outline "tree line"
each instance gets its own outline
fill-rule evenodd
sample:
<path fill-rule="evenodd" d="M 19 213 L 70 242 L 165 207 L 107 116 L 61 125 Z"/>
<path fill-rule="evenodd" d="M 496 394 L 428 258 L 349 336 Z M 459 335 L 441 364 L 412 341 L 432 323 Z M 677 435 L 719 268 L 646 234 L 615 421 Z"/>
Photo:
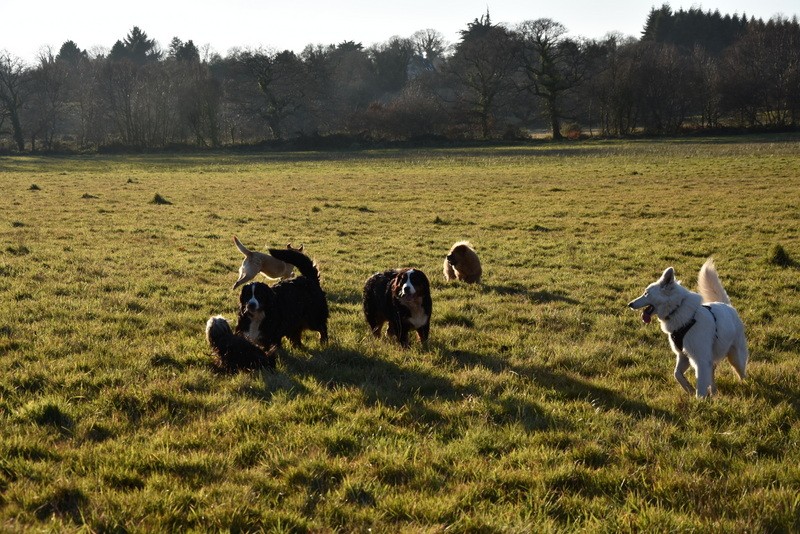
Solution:
<path fill-rule="evenodd" d="M 671 135 L 690 130 L 797 128 L 800 115 L 800 26 L 796 18 L 763 20 L 692 9 L 675 11 L 666 5 L 651 9 L 639 39 L 612 33 L 598 40 L 569 37 L 563 24 L 544 18 L 525 21 L 512 27 L 492 22 L 488 12 L 466 25 L 453 45 L 436 30 L 428 29 L 368 47 L 352 40 L 329 46 L 309 45 L 303 51 L 233 50 L 225 57 L 199 49 L 191 40 L 173 39 L 165 51 L 136 26 L 106 53 L 91 56 L 72 41 L 65 42 L 56 53 L 46 50 L 32 67 L 7 53 L 0 53 L 0 151 L 144 149 L 185 146 L 216 147 L 288 141 L 307 146 L 356 140 L 387 141 L 526 139 L 532 131 L 546 130 L 553 139 L 582 136 Z"/>

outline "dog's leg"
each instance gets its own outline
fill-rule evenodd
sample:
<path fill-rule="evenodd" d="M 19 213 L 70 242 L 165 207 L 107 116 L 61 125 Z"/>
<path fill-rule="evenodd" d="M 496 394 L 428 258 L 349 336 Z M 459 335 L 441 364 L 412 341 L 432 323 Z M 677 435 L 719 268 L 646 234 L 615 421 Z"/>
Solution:
<path fill-rule="evenodd" d="M 379 323 L 375 324 L 370 324 L 370 328 L 372 333 L 375 338 L 379 338 L 381 334 L 383 323 Z"/>
<path fill-rule="evenodd" d="M 318 331 L 320 335 L 320 343 L 324 345 L 328 343 L 328 332 L 327 327 L 326 325 L 322 325 L 320 329 Z"/>
<path fill-rule="evenodd" d="M 422 344 L 426 344 L 429 338 L 430 324 L 426 323 L 421 327 L 417 329 L 417 333 L 420 341 Z"/>
<path fill-rule="evenodd" d="M 697 362 L 696 374 L 697 386 L 696 396 L 699 398 L 703 398 L 709 395 L 709 393 L 714 393 L 715 389 L 713 373 L 714 374 L 713 364 L 706 360 L 706 361 Z"/>
<path fill-rule="evenodd" d="M 746 366 L 749 356 L 745 340 L 740 340 L 736 342 L 727 355 L 727 358 L 729 362 L 733 367 L 737 375 L 741 379 L 746 379 Z"/>
<path fill-rule="evenodd" d="M 695 394 L 695 390 L 688 381 L 685 376 L 685 373 L 690 366 L 689 358 L 682 353 L 679 353 L 677 357 L 676 365 L 674 373 L 675 378 L 687 393 L 691 394 Z"/>
<path fill-rule="evenodd" d="M 445 258 L 443 265 L 443 272 L 445 280 L 448 281 L 455 279 L 455 272 L 452 266 L 449 261 Z"/>
<path fill-rule="evenodd" d="M 403 348 L 409 348 L 409 329 L 407 326 L 403 325 L 398 333 L 398 340 L 400 344 Z"/>

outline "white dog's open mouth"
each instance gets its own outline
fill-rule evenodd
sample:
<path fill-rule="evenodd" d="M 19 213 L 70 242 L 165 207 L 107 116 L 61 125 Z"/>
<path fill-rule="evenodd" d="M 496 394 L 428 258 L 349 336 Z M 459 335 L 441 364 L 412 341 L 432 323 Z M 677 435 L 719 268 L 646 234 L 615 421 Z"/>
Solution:
<path fill-rule="evenodd" d="M 643 309 L 641 317 L 643 322 L 647 324 L 651 323 L 652 315 L 654 313 L 655 309 L 653 305 L 649 305 Z"/>

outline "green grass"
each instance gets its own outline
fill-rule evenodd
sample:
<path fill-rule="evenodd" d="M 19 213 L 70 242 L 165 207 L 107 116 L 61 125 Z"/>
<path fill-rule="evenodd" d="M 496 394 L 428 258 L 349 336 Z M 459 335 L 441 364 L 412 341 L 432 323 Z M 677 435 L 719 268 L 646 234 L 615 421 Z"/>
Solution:
<path fill-rule="evenodd" d="M 516 148 L 239 155 L 24 157 L 0 158 L 0 179 L 5 209 L 0 212 L 0 524 L 3 530 L 183 531 L 187 530 L 540 532 L 615 531 L 787 532 L 800 530 L 800 272 L 795 261 L 774 261 L 776 246 L 788 259 L 800 258 L 800 145 L 796 136 L 678 141 L 618 141 Z M 331 345 L 324 347 L 309 333 L 304 350 L 284 349 L 275 374 L 217 375 L 204 338 L 204 321 L 214 313 L 234 319 L 238 294 L 231 290 L 242 258 L 230 239 L 233 233 L 258 250 L 293 242 L 319 261 L 331 309 Z M 686 396 L 672 377 L 673 360 L 664 335 L 624 306 L 671 264 L 691 289 L 704 259 L 714 255 L 720 275 L 747 328 L 751 353 L 748 379 L 740 383 L 726 363 L 717 370 L 719 396 L 704 402 Z M 360 310 L 361 287 L 370 273 L 397 265 L 422 268 L 432 281 L 434 306 L 430 346 L 404 351 L 384 339 L 372 340 Z M 453 241 L 470 239 L 485 265 L 482 286 L 444 283 L 441 262 Z"/>

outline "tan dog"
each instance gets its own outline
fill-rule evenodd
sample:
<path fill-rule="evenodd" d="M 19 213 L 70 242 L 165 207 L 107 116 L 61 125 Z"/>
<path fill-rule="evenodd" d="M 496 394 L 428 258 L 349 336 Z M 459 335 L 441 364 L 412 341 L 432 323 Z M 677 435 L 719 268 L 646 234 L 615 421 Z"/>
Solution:
<path fill-rule="evenodd" d="M 263 273 L 267 278 L 276 279 L 284 279 L 292 276 L 293 270 L 293 266 L 267 254 L 249 250 L 240 242 L 236 236 L 233 236 L 233 240 L 238 249 L 245 257 L 239 270 L 239 277 L 233 286 L 233 290 L 253 279 L 259 272 Z M 298 248 L 293 248 L 290 243 L 286 248 L 299 252 L 303 251 L 303 244 Z"/>
<path fill-rule="evenodd" d="M 448 282 L 455 279 L 470 283 L 479 283 L 482 275 L 482 269 L 480 261 L 472 245 L 467 241 L 461 241 L 454 244 L 450 250 L 444 261 L 443 268 L 444 277 Z"/>

